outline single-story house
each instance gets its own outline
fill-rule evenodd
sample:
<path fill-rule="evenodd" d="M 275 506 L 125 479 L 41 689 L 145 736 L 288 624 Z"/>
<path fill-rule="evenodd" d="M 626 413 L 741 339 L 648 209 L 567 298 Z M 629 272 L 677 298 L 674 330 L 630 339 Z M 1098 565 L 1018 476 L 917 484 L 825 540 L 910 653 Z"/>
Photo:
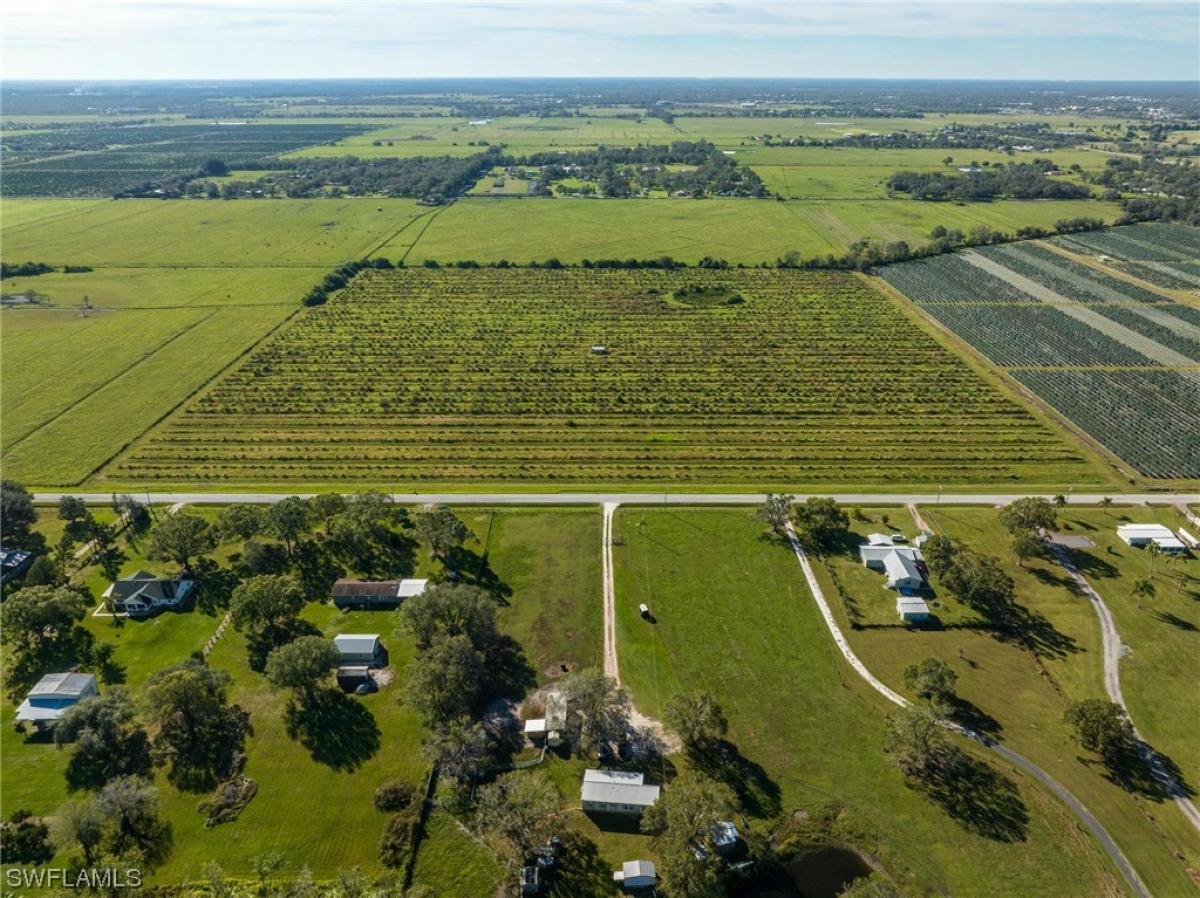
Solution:
<path fill-rule="evenodd" d="M 49 727 L 69 708 L 85 698 L 99 694 L 96 679 L 91 673 L 68 673 L 49 673 L 40 679 L 17 709 L 15 720 L 19 722 L 31 722 L 38 728 Z"/>
<path fill-rule="evenodd" d="M 27 570 L 34 560 L 34 554 L 29 551 L 17 549 L 0 548 L 0 584 L 4 584 L 21 576 Z"/>
<path fill-rule="evenodd" d="M 581 795 L 582 810 L 595 812 L 640 815 L 657 801 L 661 791 L 659 785 L 645 784 L 643 772 L 606 769 L 587 769 L 584 773 Z"/>
<path fill-rule="evenodd" d="M 903 595 L 896 598 L 896 610 L 900 618 L 906 622 L 920 622 L 929 620 L 932 616 L 929 607 L 925 601 L 917 597 Z"/>
<path fill-rule="evenodd" d="M 411 579 L 375 581 L 341 578 L 336 581 L 331 589 L 331 596 L 335 606 L 340 608 L 357 607 L 394 606 L 402 603 L 405 599 L 422 594 L 428 584 L 428 579 Z"/>
<path fill-rule="evenodd" d="M 133 574 L 118 580 L 110 585 L 102 595 L 109 603 L 114 612 L 135 615 L 149 614 L 165 609 L 178 609 L 184 606 L 194 589 L 194 580 L 182 577 L 162 578 L 143 570 L 139 570 Z"/>
<path fill-rule="evenodd" d="M 879 571 L 884 571 L 884 560 L 889 554 L 898 553 L 916 562 L 924 559 L 919 547 L 913 546 L 900 546 L 891 542 L 889 537 L 887 542 L 881 543 L 872 541 L 877 535 L 873 534 L 867 543 L 862 544 L 858 547 L 860 559 L 866 567 Z"/>
<path fill-rule="evenodd" d="M 654 887 L 656 883 L 656 872 L 654 863 L 647 860 L 635 860 L 624 862 L 621 869 L 613 872 L 613 881 L 622 888 L 628 890 L 634 890 Z"/>
<path fill-rule="evenodd" d="M 1183 552 L 1187 546 L 1168 527 L 1158 524 L 1126 524 L 1117 527 L 1118 536 L 1131 547 L 1144 547 L 1154 544 L 1162 551 L 1171 554 Z"/>
<path fill-rule="evenodd" d="M 340 634 L 334 637 L 334 644 L 341 656 L 340 666 L 351 665 L 356 663 L 371 666 L 384 666 L 386 653 L 378 634 Z"/>
<path fill-rule="evenodd" d="M 886 577 L 886 586 L 897 591 L 920 589 L 925 586 L 925 578 L 915 559 L 909 554 L 893 550 L 883 558 L 883 564 Z"/>

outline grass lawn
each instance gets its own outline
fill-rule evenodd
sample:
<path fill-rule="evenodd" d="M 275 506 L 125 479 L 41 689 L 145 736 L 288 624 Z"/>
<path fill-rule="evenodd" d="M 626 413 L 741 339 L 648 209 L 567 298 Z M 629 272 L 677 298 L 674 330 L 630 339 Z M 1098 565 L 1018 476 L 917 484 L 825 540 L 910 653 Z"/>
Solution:
<path fill-rule="evenodd" d="M 603 654 L 601 552 L 602 519 L 598 507 L 573 509 L 499 509 L 487 512 L 490 522 L 478 531 L 479 538 L 487 538 L 487 562 L 494 574 L 512 592 L 505 597 L 499 615 L 501 629 L 521 643 L 541 683 L 560 674 L 564 664 L 573 669 L 601 666 Z"/>
<path fill-rule="evenodd" d="M 1104 599 L 1113 615 L 1123 644 L 1129 647 L 1120 664 L 1122 691 L 1133 719 L 1148 741 L 1178 764 L 1188 785 L 1200 790 L 1200 753 L 1197 749 L 1197 723 L 1200 719 L 1200 688 L 1196 660 L 1200 655 L 1200 562 L 1194 553 L 1171 561 L 1164 557 L 1153 560 L 1147 551 L 1129 547 L 1115 534 L 1118 523 L 1161 523 L 1175 530 L 1182 526 L 1195 536 L 1195 529 L 1172 508 L 1101 509 L 1068 507 L 1060 515 L 1074 533 L 1088 536 L 1096 547 L 1073 552 L 1079 568 Z M 1139 578 L 1152 578 L 1156 591 L 1153 598 L 1144 599 L 1140 609 L 1131 589 Z"/>
<path fill-rule="evenodd" d="M 1065 809 L 1025 777 L 1008 770 L 1027 817 L 1010 840 L 967 829 L 927 797 L 910 789 L 880 750 L 886 706 L 840 660 L 788 546 L 764 539 L 749 509 L 695 510 L 626 508 L 617 516 L 616 576 L 618 641 L 622 675 L 641 711 L 655 716 L 669 697 L 680 689 L 704 689 L 715 694 L 729 716 L 732 737 L 751 764 L 762 765 L 756 793 L 763 811 L 785 813 L 837 799 L 877 833 L 877 844 L 869 846 L 888 870 L 916 894 L 1090 896 L 1120 893 L 1114 873 Z M 638 603 L 647 602 L 658 623 L 648 624 L 637 615 Z"/>
<path fill-rule="evenodd" d="M 235 679 L 230 698 L 250 711 L 254 734 L 248 741 L 246 774 L 259 784 L 258 794 L 236 822 L 207 830 L 194 806 L 205 796 L 178 792 L 159 777 L 160 796 L 175 833 L 175 848 L 155 878 L 162 883 L 196 878 L 205 862 L 216 857 L 230 876 L 252 876 L 251 858 L 275 850 L 287 859 L 282 875 L 291 876 L 306 864 L 317 879 L 329 879 L 338 870 L 359 866 L 370 874 L 381 870 L 375 853 L 386 817 L 374 808 L 371 795 L 380 783 L 391 778 L 419 783 L 428 769 L 420 748 L 424 730 L 414 712 L 401 702 L 401 686 L 413 649 L 410 639 L 398 629 L 398 615 L 391 611 L 341 613 L 329 605 L 312 604 L 304 616 L 331 637 L 339 632 L 380 632 L 397 680 L 374 695 L 348 697 L 358 714 L 347 714 L 341 726 L 312 734 L 315 754 L 287 733 L 283 717 L 288 696 L 273 692 L 261 675 L 248 669 L 244 637 L 229 629 L 210 657 L 210 664 L 228 670 Z M 345 753 L 330 753 L 331 743 L 344 739 L 350 747 Z"/>
<path fill-rule="evenodd" d="M 1155 894 L 1188 894 L 1187 867 L 1176 858 L 1176 851 L 1195 866 L 1199 846 L 1194 833 L 1175 809 L 1125 791 L 1105 778 L 1101 767 L 1085 759 L 1061 717 L 1070 701 L 1103 697 L 1099 628 L 1090 604 L 1071 590 L 1060 567 L 1046 560 L 1028 560 L 1022 569 L 1008 551 L 1008 537 L 994 509 L 945 506 L 920 510 L 934 530 L 962 538 L 980 551 L 1000 556 L 1016 582 L 1018 601 L 1033 616 L 1037 655 L 999 640 L 977 626 L 984 621 L 945 592 L 938 592 L 934 610 L 943 627 L 915 630 L 901 626 L 893 611 L 894 595 L 883 588 L 883 577 L 863 567 L 855 553 L 829 557 L 818 569 L 829 596 L 842 596 L 833 604 L 857 654 L 875 675 L 902 692 L 904 666 L 929 656 L 948 662 L 958 675 L 957 691 L 978 726 L 1047 769 L 1091 809 L 1115 838 Z M 915 529 L 903 508 L 886 509 L 891 521 L 911 536 Z M 877 509 L 866 511 L 875 520 L 854 524 L 859 537 L 880 528 Z M 851 607 L 863 628 L 849 628 Z"/>
<path fill-rule="evenodd" d="M 413 880 L 415 887 L 424 887 L 440 898 L 468 898 L 492 895 L 503 876 L 503 869 L 488 847 L 476 840 L 455 818 L 442 810 L 434 810 L 429 817 L 414 868 Z"/>

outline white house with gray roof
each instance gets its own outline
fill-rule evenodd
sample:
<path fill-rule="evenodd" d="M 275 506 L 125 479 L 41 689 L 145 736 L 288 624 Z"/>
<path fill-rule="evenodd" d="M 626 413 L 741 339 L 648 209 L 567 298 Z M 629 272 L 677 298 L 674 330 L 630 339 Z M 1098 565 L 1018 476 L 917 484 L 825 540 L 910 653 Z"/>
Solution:
<path fill-rule="evenodd" d="M 584 773 L 581 795 L 582 809 L 588 812 L 640 815 L 657 801 L 661 791 L 660 785 L 645 784 L 643 772 L 606 769 L 587 769 Z"/>

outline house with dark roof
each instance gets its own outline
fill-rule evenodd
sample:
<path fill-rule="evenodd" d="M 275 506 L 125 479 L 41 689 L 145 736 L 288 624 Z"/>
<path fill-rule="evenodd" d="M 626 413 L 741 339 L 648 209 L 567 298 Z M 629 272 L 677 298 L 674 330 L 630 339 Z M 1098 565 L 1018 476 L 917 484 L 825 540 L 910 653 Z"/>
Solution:
<path fill-rule="evenodd" d="M 113 613 L 123 613 L 132 616 L 143 616 L 167 609 L 178 610 L 184 607 L 194 591 L 194 580 L 182 577 L 162 578 L 144 570 L 140 570 L 113 583 L 103 594 Z"/>
<path fill-rule="evenodd" d="M 95 676 L 89 673 L 48 673 L 40 679 L 17 709 L 15 719 L 18 724 L 31 723 L 38 729 L 49 729 L 67 709 L 85 698 L 99 694 Z"/>
<path fill-rule="evenodd" d="M 4 548 L 0 547 L 0 584 L 5 584 L 22 576 L 27 570 L 34 560 L 34 553 L 26 550 Z"/>

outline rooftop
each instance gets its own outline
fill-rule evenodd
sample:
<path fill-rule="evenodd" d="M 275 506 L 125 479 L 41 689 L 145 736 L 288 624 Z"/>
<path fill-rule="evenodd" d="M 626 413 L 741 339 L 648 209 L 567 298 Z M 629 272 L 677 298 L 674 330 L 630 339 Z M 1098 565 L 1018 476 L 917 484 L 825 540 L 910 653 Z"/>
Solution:
<path fill-rule="evenodd" d="M 350 654 L 373 653 L 379 642 L 379 634 L 340 634 L 334 637 L 334 646 L 343 654 Z"/>
<path fill-rule="evenodd" d="M 94 675 L 89 673 L 55 673 L 44 675 L 29 692 L 29 696 L 43 696 L 78 697 L 95 686 L 96 679 Z"/>

